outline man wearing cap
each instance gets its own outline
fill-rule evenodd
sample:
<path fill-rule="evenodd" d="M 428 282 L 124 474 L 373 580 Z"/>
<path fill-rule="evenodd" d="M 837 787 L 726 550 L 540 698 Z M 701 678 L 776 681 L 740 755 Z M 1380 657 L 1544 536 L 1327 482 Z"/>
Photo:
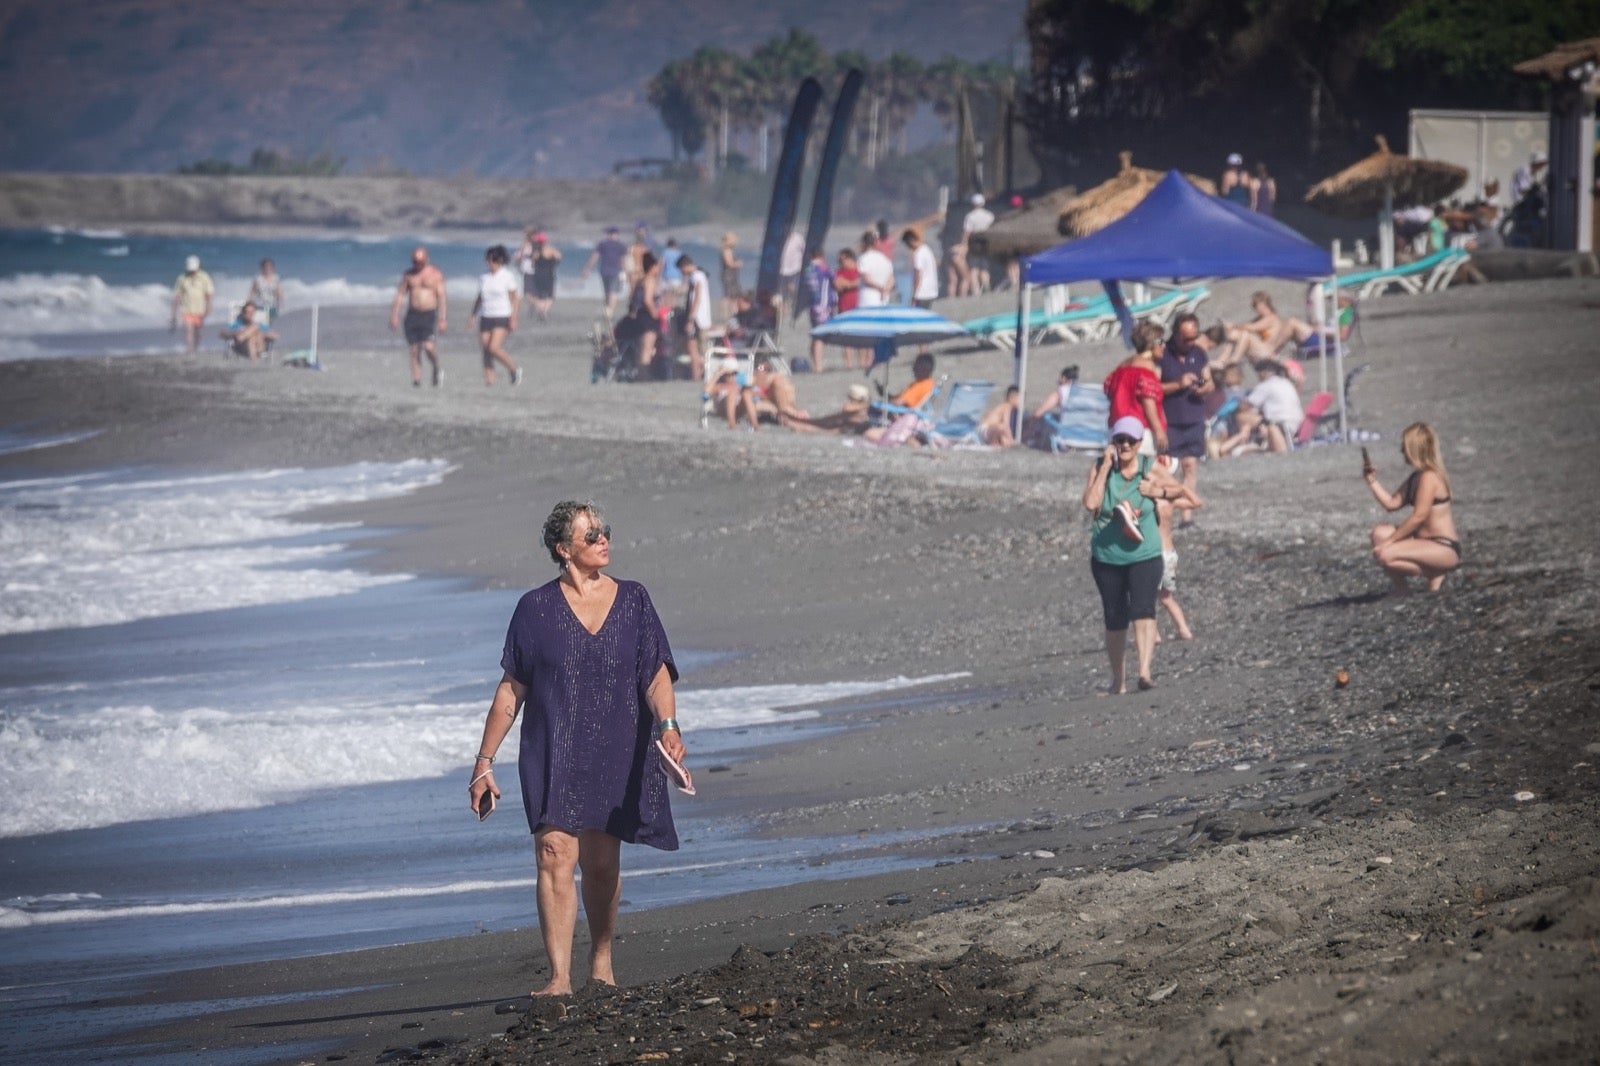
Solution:
<path fill-rule="evenodd" d="M 1221 176 L 1218 187 L 1220 196 L 1245 208 L 1251 208 L 1252 197 L 1249 177 L 1245 171 L 1243 157 L 1238 153 L 1230 153 L 1226 159 L 1226 167 Z"/>
<path fill-rule="evenodd" d="M 1517 169 L 1513 176 L 1511 188 L 1511 200 L 1513 207 L 1522 201 L 1541 179 L 1548 162 L 1546 152 L 1535 150 L 1530 155 L 1528 164 Z"/>
<path fill-rule="evenodd" d="M 608 226 L 605 231 L 605 236 L 595 247 L 581 271 L 580 280 L 585 279 L 598 263 L 605 301 L 605 313 L 608 319 L 613 315 L 617 293 L 623 282 L 623 265 L 629 249 L 618 239 L 619 229 L 615 226 Z"/>
<path fill-rule="evenodd" d="M 986 207 L 985 197 L 980 193 L 975 193 L 970 197 L 971 208 L 964 217 L 962 224 L 961 251 L 966 260 L 966 277 L 962 292 L 952 295 L 975 295 L 987 291 L 989 287 L 989 262 L 985 256 L 972 257 L 970 249 L 970 238 L 973 234 L 986 232 L 993 224 L 996 216 Z"/>
<path fill-rule="evenodd" d="M 171 329 L 176 330 L 181 316 L 184 327 L 187 353 L 191 355 L 197 353 L 200 334 L 204 321 L 211 311 L 214 294 L 214 285 L 209 275 L 202 270 L 199 257 L 192 255 L 186 258 L 185 271 L 176 281 L 173 295 Z"/>

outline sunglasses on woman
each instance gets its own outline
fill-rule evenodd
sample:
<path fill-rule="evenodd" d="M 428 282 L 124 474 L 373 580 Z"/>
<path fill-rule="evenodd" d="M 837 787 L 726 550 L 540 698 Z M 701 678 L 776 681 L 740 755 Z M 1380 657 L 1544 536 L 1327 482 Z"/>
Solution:
<path fill-rule="evenodd" d="M 588 528 L 584 533 L 582 538 L 585 544 L 593 546 L 603 537 L 609 542 L 611 538 L 612 528 L 608 523 L 601 526 Z"/>
<path fill-rule="evenodd" d="M 1125 446 L 1132 446 L 1140 443 L 1136 439 L 1124 436 L 1117 436 L 1112 438 L 1112 443 L 1116 446 L 1120 447 Z"/>

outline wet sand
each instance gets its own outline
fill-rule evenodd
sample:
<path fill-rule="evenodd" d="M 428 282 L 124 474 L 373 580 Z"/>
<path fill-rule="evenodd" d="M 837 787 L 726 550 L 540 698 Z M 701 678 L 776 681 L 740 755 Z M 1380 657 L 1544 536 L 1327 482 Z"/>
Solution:
<path fill-rule="evenodd" d="M 447 336 L 445 387 L 414 390 L 380 311 L 323 311 L 322 374 L 203 358 L 0 363 L 6 419 L 104 434 L 27 459 L 32 468 L 148 462 L 207 468 L 441 456 L 458 467 L 440 486 L 348 514 L 393 529 L 369 564 L 523 588 L 550 576 L 533 538 L 553 499 L 592 495 L 618 529 L 614 571 L 647 583 L 676 643 L 739 652 L 686 685 L 962 673 L 928 700 L 847 711 L 848 732 L 774 745 L 720 773 L 701 765 L 702 803 L 751 817 L 773 836 L 946 828 L 918 872 L 824 882 L 623 916 L 619 994 L 586 993 L 560 1011 L 497 1015 L 495 1006 L 543 983 L 533 915 L 524 931 L 181 975 L 130 994 L 128 1008 L 177 1003 L 178 1018 L 119 1039 L 263 1061 L 373 1060 L 386 1051 L 476 1061 L 612 1061 L 871 1062 L 1587 1060 L 1599 1052 L 1595 801 L 1600 680 L 1593 542 L 1599 390 L 1591 336 L 1600 282 L 1579 279 L 1508 284 L 1368 303 L 1352 364 L 1369 363 L 1352 394 L 1386 483 L 1399 480 L 1398 431 L 1417 417 L 1433 421 L 1445 446 L 1467 558 L 1439 596 L 1391 600 L 1363 545 L 1378 517 L 1350 447 L 1212 463 L 1202 470 L 1199 527 L 1181 536 L 1181 598 L 1199 639 L 1161 645 L 1154 692 L 1111 698 L 1078 498 L 1087 460 L 1021 452 L 887 452 L 785 433 L 698 428 L 696 384 L 589 386 L 584 332 L 594 308 L 559 304 L 552 325 L 524 327 L 511 346 L 528 371 L 522 387 L 485 389 L 468 339 Z M 1030 366 L 1029 394 L 1040 398 L 1065 362 L 1096 381 L 1120 358 L 1113 344 L 1039 349 Z M 1006 382 L 1010 355 L 960 344 L 939 350 L 941 373 Z M 1293 285 L 1219 284 L 1201 318 L 1242 315 L 1251 288 L 1298 307 Z M 802 404 L 831 411 L 853 378 L 836 371 L 797 379 Z M 1008 307 L 1003 295 L 949 306 L 956 319 Z"/>

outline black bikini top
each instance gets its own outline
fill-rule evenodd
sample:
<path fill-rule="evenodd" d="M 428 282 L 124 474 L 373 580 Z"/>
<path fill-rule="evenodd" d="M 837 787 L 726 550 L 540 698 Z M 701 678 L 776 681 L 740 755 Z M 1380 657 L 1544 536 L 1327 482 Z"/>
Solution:
<path fill-rule="evenodd" d="M 1415 471 L 1406 479 L 1401 488 L 1401 496 L 1404 506 L 1414 506 L 1416 490 L 1421 471 Z M 1438 506 L 1449 504 L 1453 498 L 1447 494 L 1442 497 L 1438 497 L 1433 500 L 1433 505 Z"/>

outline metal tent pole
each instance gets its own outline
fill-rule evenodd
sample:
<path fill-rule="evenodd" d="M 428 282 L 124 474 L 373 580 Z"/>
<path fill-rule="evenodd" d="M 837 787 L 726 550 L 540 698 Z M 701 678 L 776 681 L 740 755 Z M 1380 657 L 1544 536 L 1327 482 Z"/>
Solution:
<path fill-rule="evenodd" d="M 1028 324 L 1030 316 L 1031 284 L 1025 279 L 1026 267 L 1024 263 L 1018 291 L 1018 316 L 1017 320 L 1015 374 L 1014 383 L 1018 390 L 1019 431 L 1027 409 L 1026 404 L 1025 384 L 1029 338 Z"/>

